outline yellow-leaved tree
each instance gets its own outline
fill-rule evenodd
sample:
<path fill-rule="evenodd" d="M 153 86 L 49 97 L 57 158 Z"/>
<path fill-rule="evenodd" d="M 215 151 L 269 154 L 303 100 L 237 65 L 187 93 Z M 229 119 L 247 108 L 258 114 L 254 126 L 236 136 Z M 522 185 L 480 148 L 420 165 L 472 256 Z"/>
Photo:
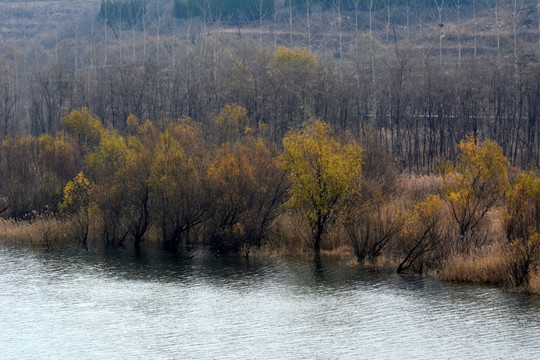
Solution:
<path fill-rule="evenodd" d="M 63 128 L 70 137 L 73 138 L 77 145 L 81 156 L 83 156 L 93 147 L 97 146 L 105 129 L 104 128 L 99 118 L 93 115 L 88 108 L 84 107 L 80 110 L 74 110 L 62 120 L 62 124 Z"/>
<path fill-rule="evenodd" d="M 503 198 L 508 187 L 508 177 L 509 161 L 503 154 L 502 149 L 496 142 L 487 140 L 480 144 L 474 137 L 468 137 L 458 145 L 459 153 L 455 169 L 444 176 L 443 187 L 444 198 L 449 205 L 454 227 L 458 234 L 458 251 L 467 252 L 474 246 L 481 246 L 487 238 L 480 233 L 481 224 L 489 210 L 493 208 L 499 200 Z"/>
<path fill-rule="evenodd" d="M 528 285 L 530 272 L 540 263 L 540 179 L 532 173 L 523 173 L 519 175 L 514 185 L 508 192 L 506 198 L 506 206 L 504 214 L 504 221 L 507 237 L 511 245 L 508 255 L 509 275 L 510 285 L 518 287 Z"/>
<path fill-rule="evenodd" d="M 131 195 L 127 186 L 130 175 L 127 171 L 128 160 L 132 151 L 128 146 L 125 139 L 113 130 L 108 130 L 103 133 L 100 143 L 88 157 L 89 176 L 92 181 L 91 197 L 93 202 L 97 205 L 98 212 L 103 226 L 103 239 L 108 246 L 113 245 L 121 245 L 126 239 L 129 232 L 129 222 L 127 218 L 129 202 Z"/>
<path fill-rule="evenodd" d="M 154 204 L 162 234 L 162 247 L 167 250 L 176 251 L 183 240 L 189 241 L 189 233 L 197 226 L 205 221 L 209 216 L 209 211 L 211 207 L 211 200 L 207 195 L 207 182 L 205 176 L 205 160 L 206 152 L 199 142 L 199 130 L 197 126 L 189 123 L 187 120 L 176 124 L 172 123 L 162 135 L 156 149 L 151 171 L 151 179 L 154 196 Z"/>
<path fill-rule="evenodd" d="M 268 69 L 272 80 L 268 85 L 275 89 L 272 99 L 268 100 L 275 118 L 274 120 L 278 126 L 278 135 L 282 136 L 282 131 L 308 120 L 313 115 L 316 101 L 314 95 L 319 79 L 324 78 L 324 70 L 318 63 L 316 56 L 306 49 L 301 50 L 297 48 L 291 49 L 280 46 L 274 53 Z"/>
<path fill-rule="evenodd" d="M 63 192 L 63 200 L 59 205 L 59 210 L 62 213 L 72 221 L 72 225 L 77 235 L 82 246 L 87 249 L 88 247 L 87 242 L 89 231 L 89 225 L 90 221 L 89 210 L 90 197 L 89 193 L 90 189 L 90 184 L 82 172 L 81 172 L 67 183 Z"/>
<path fill-rule="evenodd" d="M 243 250 L 247 257 L 252 246 L 259 246 L 266 235 L 271 223 L 278 215 L 280 206 L 286 190 L 285 172 L 275 164 L 273 152 L 262 139 L 247 137 L 243 141 L 232 144 L 226 143 L 221 146 L 208 170 L 208 177 L 213 189 L 213 230 L 210 237 L 210 243 L 214 250 L 223 252 Z"/>
<path fill-rule="evenodd" d="M 248 133 L 251 131 L 250 124 L 250 120 L 248 117 L 246 108 L 236 104 L 226 104 L 221 110 L 216 120 L 219 129 L 221 140 L 224 141 L 233 142 L 239 139 L 240 136 Z"/>
<path fill-rule="evenodd" d="M 313 123 L 305 124 L 301 131 L 288 133 L 284 139 L 284 152 L 279 158 L 279 164 L 288 171 L 288 176 L 290 181 L 289 196 L 286 205 L 302 214 L 303 218 L 307 221 L 312 232 L 311 236 L 312 246 L 316 254 L 320 254 L 320 249 L 322 237 L 328 230 L 328 226 L 336 221 L 347 203 L 360 195 L 362 172 L 362 148 L 353 142 L 343 144 L 334 135 L 329 125 L 318 120 Z"/>

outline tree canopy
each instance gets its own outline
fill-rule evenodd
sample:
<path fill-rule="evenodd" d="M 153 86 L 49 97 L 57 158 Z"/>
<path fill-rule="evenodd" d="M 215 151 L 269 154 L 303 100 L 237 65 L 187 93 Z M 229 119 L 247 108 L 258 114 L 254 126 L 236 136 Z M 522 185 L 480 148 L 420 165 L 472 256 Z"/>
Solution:
<path fill-rule="evenodd" d="M 317 119 L 314 123 L 307 123 L 300 131 L 288 133 L 283 140 L 284 152 L 279 159 L 281 166 L 287 170 L 290 182 L 289 197 L 285 205 L 300 212 L 307 221 L 312 232 L 312 245 L 317 254 L 320 250 L 321 237 L 328 229 L 328 225 L 337 220 L 340 212 L 349 200 L 360 195 L 360 189 L 362 173 L 362 148 L 354 142 L 343 143 L 334 136 L 329 125 Z"/>

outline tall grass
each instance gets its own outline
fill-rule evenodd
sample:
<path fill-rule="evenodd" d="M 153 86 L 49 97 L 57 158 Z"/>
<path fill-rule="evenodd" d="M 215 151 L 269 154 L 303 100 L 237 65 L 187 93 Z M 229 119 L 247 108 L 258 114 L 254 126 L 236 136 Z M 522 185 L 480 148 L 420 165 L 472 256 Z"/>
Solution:
<path fill-rule="evenodd" d="M 30 221 L 22 220 L 4 219 L 0 219 L 0 241 L 4 243 L 14 244 L 35 245 L 51 248 L 59 244 L 64 244 L 73 239 L 72 235 L 69 230 L 69 226 L 65 220 L 52 217 L 40 216 L 35 219 Z"/>
<path fill-rule="evenodd" d="M 507 266 L 505 254 L 502 251 L 499 250 L 475 255 L 458 255 L 451 257 L 443 267 L 440 273 L 440 278 L 447 281 L 457 281 L 481 283 L 491 283 L 501 285 L 505 282 L 507 275 Z"/>
<path fill-rule="evenodd" d="M 527 289 L 526 289 L 528 293 L 533 294 L 540 295 L 540 268 L 537 269 L 531 272 Z"/>

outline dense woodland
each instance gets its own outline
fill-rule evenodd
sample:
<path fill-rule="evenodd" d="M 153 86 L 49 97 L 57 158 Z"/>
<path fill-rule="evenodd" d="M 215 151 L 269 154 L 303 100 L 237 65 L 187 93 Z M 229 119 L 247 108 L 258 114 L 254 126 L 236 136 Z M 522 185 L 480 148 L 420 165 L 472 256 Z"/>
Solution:
<path fill-rule="evenodd" d="M 391 260 L 399 272 L 445 271 L 448 278 L 467 279 L 450 271 L 494 258 L 487 279 L 477 274 L 468 280 L 493 281 L 527 289 L 539 285 L 540 231 L 538 220 L 540 181 L 535 173 L 540 163 L 540 12 L 535 1 L 442 1 L 262 1 L 129 1 L 0 3 L 5 18 L 0 29 L 0 209 L 5 233 L 38 225 L 37 237 L 49 247 L 68 237 L 88 249 L 100 244 L 122 246 L 154 242 L 171 251 L 197 242 L 207 245 L 217 253 L 234 252 L 246 255 L 257 249 L 294 247 L 292 239 L 317 253 L 348 247 L 362 264 Z M 34 23 L 40 16 L 55 19 L 52 23 Z"/>
<path fill-rule="evenodd" d="M 359 2 L 358 9 L 343 1 L 321 2 L 275 3 L 273 18 L 246 19 L 240 24 L 213 16 L 207 19 L 201 15 L 179 20 L 174 17 L 176 5 L 171 2 L 117 1 L 85 4 L 80 18 L 43 30 L 20 25 L 38 12 L 29 5 L 11 3 L 3 5 L 10 20 L 4 23 L 0 69 L 0 135 L 53 133 L 59 130 L 61 118 L 72 110 L 88 107 L 107 125 L 124 132 L 129 113 L 146 120 L 188 117 L 207 125 L 225 104 L 236 103 L 245 107 L 253 124 L 266 123 L 277 144 L 285 133 L 312 118 L 320 118 L 337 127 L 359 134 L 368 127 L 374 129 L 401 169 L 418 172 L 430 171 L 443 159 L 454 160 L 456 144 L 468 134 L 497 141 L 514 164 L 523 167 L 535 167 L 540 163 L 539 106 L 538 28 L 535 3 L 528 1 L 432 1 L 425 6 L 416 2 L 377 1 Z M 277 48 L 281 46 L 305 48 L 313 57 L 307 55 L 278 61 Z M 313 6 L 309 13 L 305 6 Z"/>

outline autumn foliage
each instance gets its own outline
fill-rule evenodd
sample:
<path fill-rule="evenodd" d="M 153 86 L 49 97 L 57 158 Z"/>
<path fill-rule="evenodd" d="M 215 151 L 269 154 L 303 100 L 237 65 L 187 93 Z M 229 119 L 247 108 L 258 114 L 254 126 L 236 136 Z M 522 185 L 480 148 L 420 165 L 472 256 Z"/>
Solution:
<path fill-rule="evenodd" d="M 431 187 L 406 190 L 380 142 L 369 134 L 359 139 L 346 132 L 338 132 L 321 120 L 310 120 L 285 134 L 281 144 L 276 144 L 264 124 L 254 124 L 243 107 L 231 103 L 216 115 L 210 127 L 187 118 L 154 122 L 129 115 L 124 131 L 106 127 L 87 109 L 72 112 L 63 119 L 60 133 L 36 136 L 7 137 L 2 143 L 0 197 L 3 216 L 30 222 L 36 219 L 50 219 L 86 249 L 100 245 L 141 247 L 144 242 L 157 243 L 164 249 L 174 251 L 197 244 L 208 245 L 216 254 L 240 253 L 246 256 L 259 249 L 280 249 L 295 234 L 297 243 L 317 255 L 332 250 L 336 244 L 344 245 L 361 264 L 391 263 L 399 273 L 423 273 L 439 269 L 457 279 L 462 269 L 473 269 L 467 259 L 483 259 L 483 263 L 504 264 L 507 285 L 526 289 L 537 269 L 540 258 L 540 179 L 532 172 L 518 175 L 512 185 L 509 178 L 509 162 L 496 142 L 468 137 L 459 144 L 455 164 L 447 166 Z M 506 236 L 498 238 L 492 225 L 499 216 Z M 42 232 L 48 248 L 54 243 L 50 229 L 46 226 Z M 491 247 L 498 262 L 490 262 L 486 254 Z M 283 55 L 301 57 L 306 55 L 296 53 Z"/>
<path fill-rule="evenodd" d="M 301 131 L 287 134 L 284 139 L 284 151 L 279 160 L 282 167 L 288 171 L 290 180 L 289 197 L 286 204 L 289 208 L 299 211 L 307 222 L 312 233 L 311 244 L 316 253 L 320 252 L 322 236 L 328 231 L 328 227 L 335 223 L 347 208 L 347 203 L 353 201 L 355 197 L 360 196 L 362 173 L 362 148 L 355 143 L 343 144 L 333 135 L 329 126 L 321 121 L 317 121 L 313 124 L 306 124 Z"/>

